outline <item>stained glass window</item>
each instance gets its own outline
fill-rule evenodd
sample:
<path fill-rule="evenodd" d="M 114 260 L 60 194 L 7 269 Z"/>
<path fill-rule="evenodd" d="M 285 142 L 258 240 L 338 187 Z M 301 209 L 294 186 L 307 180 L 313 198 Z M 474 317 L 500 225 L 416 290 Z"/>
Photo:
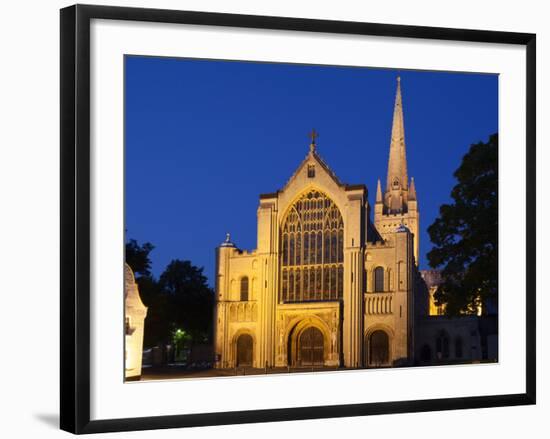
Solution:
<path fill-rule="evenodd" d="M 280 298 L 282 302 L 316 301 L 337 300 L 343 297 L 343 249 L 344 227 L 341 213 L 333 201 L 320 191 L 311 190 L 300 197 L 292 206 L 283 220 L 281 228 L 281 253 L 282 279 L 280 291 Z"/>

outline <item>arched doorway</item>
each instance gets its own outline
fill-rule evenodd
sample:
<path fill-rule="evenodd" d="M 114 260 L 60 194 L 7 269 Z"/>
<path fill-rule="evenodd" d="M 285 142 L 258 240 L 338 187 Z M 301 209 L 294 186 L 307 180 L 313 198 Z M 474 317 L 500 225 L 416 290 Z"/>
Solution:
<path fill-rule="evenodd" d="M 298 348 L 298 352 L 299 364 L 302 366 L 322 366 L 324 363 L 324 338 L 322 332 L 315 327 L 309 327 L 302 332 L 299 339 Z"/>
<path fill-rule="evenodd" d="M 253 352 L 253 341 L 252 337 L 248 334 L 243 334 L 238 337 L 237 342 L 237 349 L 236 366 L 252 366 Z"/>
<path fill-rule="evenodd" d="M 426 344 L 422 346 L 420 358 L 421 357 L 421 362 L 427 363 L 431 361 L 432 354 L 431 353 L 431 349 L 429 345 L 427 344 Z"/>
<path fill-rule="evenodd" d="M 369 342 L 369 365 L 374 366 L 379 366 L 387 364 L 389 361 L 389 338 L 386 332 L 382 330 L 376 330 L 370 335 Z"/>

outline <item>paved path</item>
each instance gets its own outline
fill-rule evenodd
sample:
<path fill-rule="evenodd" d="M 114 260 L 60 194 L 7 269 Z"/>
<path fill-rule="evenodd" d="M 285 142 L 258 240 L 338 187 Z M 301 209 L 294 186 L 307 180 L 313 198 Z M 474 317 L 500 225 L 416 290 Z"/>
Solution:
<path fill-rule="evenodd" d="M 236 369 L 215 369 L 193 370 L 188 370 L 182 367 L 176 366 L 165 366 L 167 367 L 143 368 L 141 380 L 143 381 L 190 378 L 220 377 L 231 376 L 256 375 L 291 373 L 317 372 L 334 371 L 340 369 L 335 367 L 320 367 L 310 368 L 306 367 L 296 368 L 268 368 L 267 370 L 262 368 L 240 367 Z"/>

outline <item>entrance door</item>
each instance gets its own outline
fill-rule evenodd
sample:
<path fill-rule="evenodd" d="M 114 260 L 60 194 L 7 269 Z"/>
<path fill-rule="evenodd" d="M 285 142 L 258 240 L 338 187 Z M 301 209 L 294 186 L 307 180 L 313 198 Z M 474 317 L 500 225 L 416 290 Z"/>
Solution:
<path fill-rule="evenodd" d="M 301 334 L 299 342 L 299 353 L 300 365 L 304 366 L 324 365 L 324 341 L 323 336 L 320 330 L 314 327 L 310 327 Z"/>
<path fill-rule="evenodd" d="M 252 337 L 248 334 L 243 334 L 238 337 L 237 344 L 237 366 L 252 366 L 253 342 Z"/>
<path fill-rule="evenodd" d="M 389 341 L 388 336 L 385 331 L 380 330 L 376 330 L 371 334 L 370 339 L 370 365 L 375 366 L 379 366 L 387 364 L 389 360 Z"/>

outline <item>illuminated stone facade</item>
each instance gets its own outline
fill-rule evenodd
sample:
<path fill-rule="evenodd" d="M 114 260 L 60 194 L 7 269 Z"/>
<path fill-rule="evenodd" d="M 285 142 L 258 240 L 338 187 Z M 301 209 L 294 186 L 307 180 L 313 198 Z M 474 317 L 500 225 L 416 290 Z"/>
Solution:
<path fill-rule="evenodd" d="M 135 380 L 141 377 L 144 328 L 144 321 L 147 314 L 147 308 L 141 300 L 137 283 L 135 281 L 134 275 L 128 264 L 125 264 L 125 292 L 124 296 L 125 310 L 125 378 L 128 380 Z"/>
<path fill-rule="evenodd" d="M 257 249 L 250 251 L 239 250 L 228 238 L 217 250 L 216 308 L 215 337 L 216 367 L 346 366 L 355 367 L 409 364 L 414 356 L 414 330 L 413 301 L 416 270 L 415 255 L 418 251 L 418 209 L 414 184 L 407 180 L 401 92 L 398 83 L 388 167 L 389 186 L 383 199 L 379 185 L 373 223 L 371 218 L 366 186 L 343 184 L 318 154 L 314 135 L 306 157 L 284 187 L 275 193 L 261 195 L 257 213 L 258 221 Z"/>
<path fill-rule="evenodd" d="M 395 102 L 385 192 L 378 181 L 372 221 L 366 186 L 343 184 L 319 155 L 313 132 L 308 154 L 283 188 L 273 193 L 260 195 L 257 217 L 257 248 L 251 251 L 241 250 L 228 238 L 216 251 L 215 368 L 249 367 L 372 367 L 410 365 L 418 363 L 417 356 L 430 350 L 430 361 L 436 357 L 438 330 L 453 331 L 453 321 L 429 320 L 428 301 L 430 296 L 417 268 L 419 249 L 419 209 L 414 181 L 408 177 L 405 143 L 401 85 L 398 78 Z M 472 324 L 464 320 L 456 328 L 470 338 Z M 425 329 L 415 327 L 419 322 Z"/>

